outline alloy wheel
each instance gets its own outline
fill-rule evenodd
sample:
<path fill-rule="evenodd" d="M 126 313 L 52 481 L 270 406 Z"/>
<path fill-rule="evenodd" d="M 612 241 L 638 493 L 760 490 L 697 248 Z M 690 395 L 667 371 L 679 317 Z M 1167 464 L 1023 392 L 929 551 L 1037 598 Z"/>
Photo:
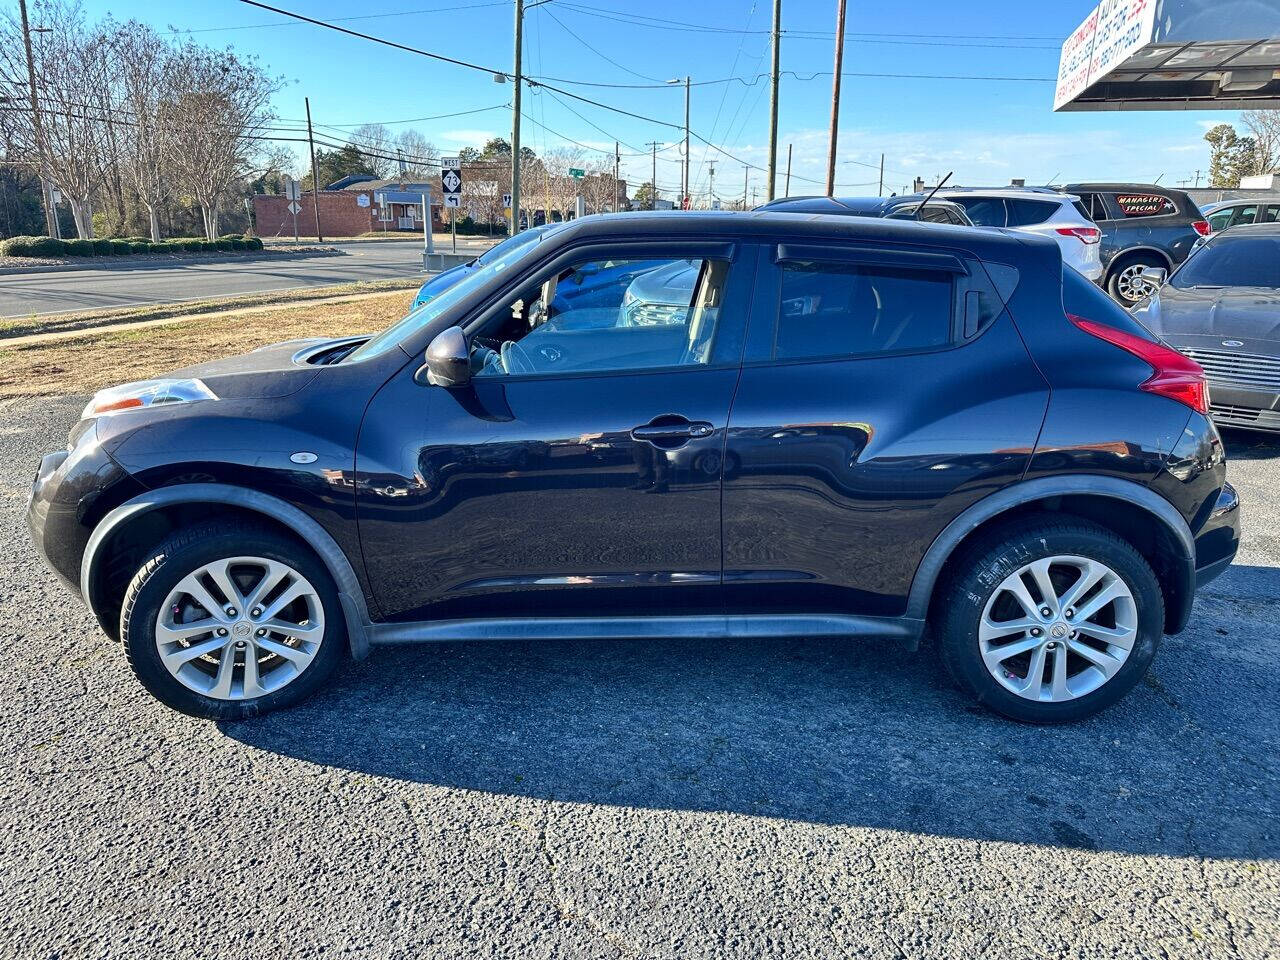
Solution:
<path fill-rule="evenodd" d="M 991 595 L 983 611 L 978 633 L 980 651 L 986 669 L 1004 688 L 1021 697 L 1042 702 L 1063 702 L 1090 694 L 1114 677 L 1127 660 L 1137 639 L 1137 609 L 1132 590 L 1114 570 L 1097 560 L 1064 554 L 1030 562 L 1005 578 Z"/>
<path fill-rule="evenodd" d="M 1153 290 L 1152 285 L 1141 277 L 1146 270 L 1148 265 L 1138 263 L 1125 268 L 1116 276 L 1116 291 L 1129 303 L 1137 302 Z"/>
<path fill-rule="evenodd" d="M 190 690 L 218 700 L 247 700 L 280 690 L 301 675 L 316 656 L 325 633 L 324 609 L 317 589 L 295 569 L 280 561 L 254 556 L 239 556 L 206 563 L 182 579 L 169 593 L 157 616 L 154 636 L 161 660 L 170 674 Z"/>

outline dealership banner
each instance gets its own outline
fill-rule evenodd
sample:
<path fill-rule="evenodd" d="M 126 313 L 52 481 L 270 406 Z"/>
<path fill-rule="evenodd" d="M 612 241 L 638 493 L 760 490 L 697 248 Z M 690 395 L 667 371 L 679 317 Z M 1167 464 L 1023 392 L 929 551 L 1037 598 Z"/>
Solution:
<path fill-rule="evenodd" d="M 1062 109 L 1091 85 L 1101 80 L 1141 49 L 1153 41 L 1156 21 L 1156 0 L 1103 0 L 1073 32 L 1063 45 L 1055 92 L 1054 110 Z"/>

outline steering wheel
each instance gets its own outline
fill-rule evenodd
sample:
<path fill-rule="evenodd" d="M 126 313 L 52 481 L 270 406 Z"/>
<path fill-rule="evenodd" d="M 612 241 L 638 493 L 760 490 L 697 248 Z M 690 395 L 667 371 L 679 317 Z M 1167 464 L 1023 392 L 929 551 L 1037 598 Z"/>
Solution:
<path fill-rule="evenodd" d="M 503 342 L 500 348 L 500 356 L 507 375 L 536 373 L 537 369 L 528 355 L 517 342 L 508 340 Z"/>

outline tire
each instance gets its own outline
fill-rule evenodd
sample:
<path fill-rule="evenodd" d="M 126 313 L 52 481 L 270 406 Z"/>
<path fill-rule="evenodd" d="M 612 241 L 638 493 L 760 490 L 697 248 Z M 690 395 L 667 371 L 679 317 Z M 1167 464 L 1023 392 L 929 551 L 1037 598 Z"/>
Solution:
<path fill-rule="evenodd" d="M 270 530 L 240 522 L 210 522 L 181 530 L 157 547 L 129 584 L 122 607 L 120 633 L 129 665 L 143 686 L 164 705 L 193 716 L 221 720 L 245 719 L 298 703 L 322 686 L 345 657 L 348 640 L 337 590 L 323 563 L 305 547 Z M 228 617 L 229 604 L 212 613 L 206 610 L 227 593 L 205 574 L 210 565 L 226 574 L 242 600 L 253 591 L 254 575 L 261 570 L 260 587 L 277 575 L 276 585 L 262 594 L 261 621 L 254 621 L 246 609 Z M 192 658 L 189 650 L 220 645 L 219 649 Z M 294 627 L 296 635 L 266 628 L 279 626 Z M 193 635 L 166 643 L 163 657 L 160 643 L 187 633 Z M 202 587 L 205 603 L 193 601 Z M 286 603 L 278 614 L 272 611 L 280 602 Z M 183 664 L 171 670 L 165 661 Z M 272 652 L 284 648 L 287 657 Z"/>
<path fill-rule="evenodd" d="M 1168 265 L 1164 261 L 1153 255 L 1136 255 L 1122 258 L 1111 270 L 1106 281 L 1106 289 L 1110 296 L 1127 309 L 1141 301 L 1142 295 L 1132 297 L 1125 291 L 1129 289 L 1128 280 L 1130 272 L 1140 272 L 1139 268 L 1156 268 L 1167 269 Z"/>
<path fill-rule="evenodd" d="M 1086 521 L 1031 519 L 998 530 L 962 551 L 951 566 L 935 609 L 940 655 L 952 678 L 981 705 L 1015 720 L 1041 724 L 1073 722 L 1095 714 L 1118 701 L 1142 679 L 1153 659 L 1163 634 L 1164 606 L 1162 590 L 1149 564 L 1130 543 L 1106 529 Z M 1012 578 L 1018 576 L 1032 601 L 1042 598 L 1036 573 L 1027 569 L 1038 564 L 1050 581 L 1054 615 L 1026 614 Z M 1074 602 L 1083 601 L 1079 611 L 1070 606 L 1073 588 L 1101 569 L 1107 571 Z M 1035 625 L 1005 635 L 1007 625 L 1021 620 Z M 1117 597 L 1090 613 L 1095 600 Z M 1009 654 L 1021 645 L 1026 653 Z M 1120 645 L 1128 635 L 1127 653 Z M 1033 669 L 1039 655 L 1040 673 Z M 1059 657 L 1066 665 L 1058 673 Z M 1082 579 L 1072 579 L 1073 568 Z"/>

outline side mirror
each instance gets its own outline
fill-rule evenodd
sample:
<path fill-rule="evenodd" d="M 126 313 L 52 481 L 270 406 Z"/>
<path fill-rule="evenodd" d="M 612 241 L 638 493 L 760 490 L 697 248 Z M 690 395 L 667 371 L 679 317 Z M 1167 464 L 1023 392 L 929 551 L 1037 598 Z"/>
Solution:
<path fill-rule="evenodd" d="M 465 386 L 471 380 L 471 367 L 469 347 L 464 332 L 460 327 L 454 326 L 439 333 L 430 343 L 427 349 L 425 366 L 427 383 L 450 388 Z M 421 369 L 418 378 L 421 383 Z"/>
<path fill-rule="evenodd" d="M 1161 267 L 1147 267 L 1138 274 L 1136 279 L 1144 296 L 1150 296 L 1158 292 L 1168 278 L 1168 269 Z"/>

